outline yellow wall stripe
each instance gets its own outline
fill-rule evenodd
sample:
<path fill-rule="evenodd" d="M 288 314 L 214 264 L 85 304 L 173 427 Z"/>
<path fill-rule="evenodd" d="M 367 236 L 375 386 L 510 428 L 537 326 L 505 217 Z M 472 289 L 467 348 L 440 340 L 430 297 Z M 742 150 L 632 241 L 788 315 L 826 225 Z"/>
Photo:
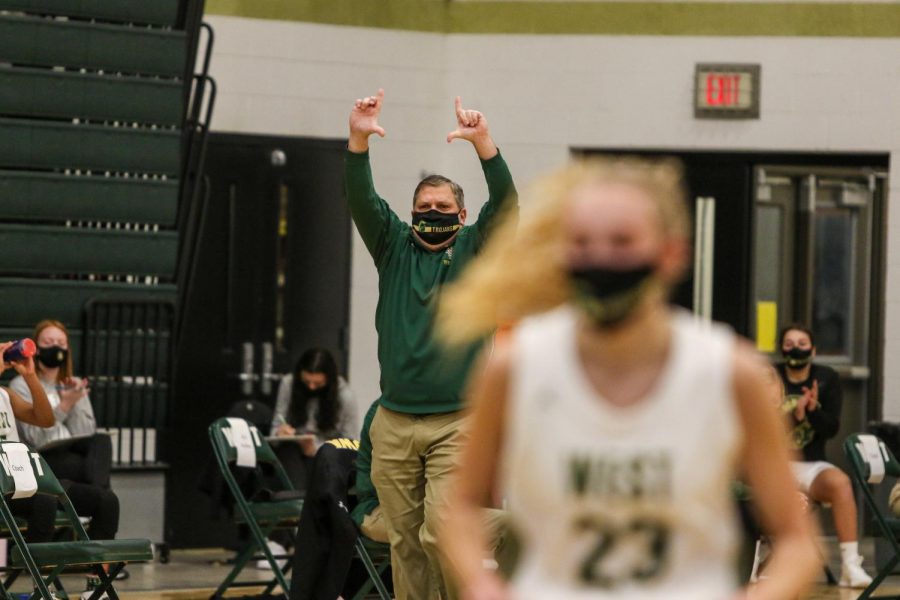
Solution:
<path fill-rule="evenodd" d="M 521 1 L 506 2 L 435 0 L 207 0 L 206 13 L 254 18 L 430 32 L 492 34 L 594 34 L 619 35 L 876 37 L 900 37 L 900 3 L 794 3 L 711 2 L 555 2 Z"/>

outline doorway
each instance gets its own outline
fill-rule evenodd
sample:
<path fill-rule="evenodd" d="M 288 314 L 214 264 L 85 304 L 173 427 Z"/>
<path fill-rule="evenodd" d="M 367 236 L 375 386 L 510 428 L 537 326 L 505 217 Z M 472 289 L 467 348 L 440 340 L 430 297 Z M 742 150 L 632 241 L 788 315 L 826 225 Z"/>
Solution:
<path fill-rule="evenodd" d="M 865 430 L 868 421 L 881 419 L 882 411 L 883 338 L 887 154 L 748 153 L 644 150 L 623 149 L 607 150 L 583 149 L 574 154 L 623 154 L 649 157 L 674 156 L 683 162 L 690 210 L 694 217 L 695 262 L 685 281 L 674 291 L 675 302 L 698 313 L 728 324 L 753 341 L 771 360 L 781 360 L 773 341 L 780 326 L 794 321 L 807 322 L 817 334 L 818 360 L 835 368 L 840 376 L 844 399 L 840 433 L 827 445 L 827 460 L 847 468 L 839 443 L 848 433 Z"/>
<path fill-rule="evenodd" d="M 234 529 L 220 503 L 227 491 L 218 487 L 206 427 L 240 401 L 256 401 L 258 409 L 273 408 L 281 375 L 290 371 L 302 352 L 315 345 L 332 351 L 343 374 L 347 373 L 351 239 L 351 221 L 343 190 L 343 157 L 346 141 L 214 133 L 210 137 L 205 172 L 209 193 L 202 222 L 190 291 L 181 308 L 182 340 L 178 351 L 172 424 L 173 438 L 167 441 L 172 464 L 166 491 L 166 539 L 175 547 L 226 546 L 234 542 Z"/>
<path fill-rule="evenodd" d="M 887 170 L 879 167 L 764 165 L 755 168 L 754 207 L 755 216 L 753 297 L 750 319 L 758 348 L 774 359 L 780 358 L 778 335 L 780 326 L 795 322 L 807 324 L 816 335 L 816 362 L 833 367 L 840 375 L 844 401 L 840 431 L 835 438 L 842 441 L 848 434 L 865 430 L 868 422 L 881 418 L 880 377 L 883 301 L 883 264 L 884 232 L 878 223 L 884 223 Z M 836 443 L 828 448 L 831 462 L 847 467 Z"/>

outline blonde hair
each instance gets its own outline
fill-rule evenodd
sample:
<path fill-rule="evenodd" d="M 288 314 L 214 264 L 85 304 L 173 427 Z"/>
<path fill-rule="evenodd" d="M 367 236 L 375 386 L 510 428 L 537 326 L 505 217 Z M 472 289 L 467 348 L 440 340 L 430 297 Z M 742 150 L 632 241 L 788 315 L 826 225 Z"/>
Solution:
<path fill-rule="evenodd" d="M 34 335 L 35 343 L 42 331 L 50 327 L 55 327 L 61 330 L 64 334 L 66 338 L 67 346 L 70 339 L 69 332 L 63 323 L 57 320 L 51 319 L 46 319 L 41 321 L 35 326 Z M 65 362 L 59 368 L 57 375 L 57 383 L 60 383 L 72 377 L 73 369 L 72 350 L 69 346 Z M 35 361 L 37 370 L 43 370 L 43 366 L 39 361 Z"/>
<path fill-rule="evenodd" d="M 523 210 L 520 220 L 513 211 L 505 215 L 492 234 L 481 255 L 471 263 L 458 281 L 448 287 L 442 294 L 437 317 L 437 334 L 449 345 L 463 344 L 487 334 L 498 325 L 549 310 L 568 301 L 572 293 L 564 258 L 565 233 L 563 219 L 574 192 L 581 187 L 608 184 L 625 184 L 644 192 L 654 203 L 659 213 L 663 234 L 668 238 L 688 238 L 690 230 L 680 164 L 672 159 L 653 161 L 629 157 L 582 159 L 536 181 L 523 196 Z"/>
<path fill-rule="evenodd" d="M 764 376 L 765 382 L 772 396 L 771 400 L 776 406 L 780 406 L 783 401 L 786 392 L 783 380 L 780 374 L 774 366 L 770 363 L 761 355 L 761 362 L 763 366 Z"/>

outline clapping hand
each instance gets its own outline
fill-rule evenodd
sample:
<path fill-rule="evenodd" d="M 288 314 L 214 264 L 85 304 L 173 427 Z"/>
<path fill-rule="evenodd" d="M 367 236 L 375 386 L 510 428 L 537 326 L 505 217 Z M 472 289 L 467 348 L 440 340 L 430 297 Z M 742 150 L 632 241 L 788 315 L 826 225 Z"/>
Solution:
<path fill-rule="evenodd" d="M 814 380 L 811 388 L 802 387 L 802 396 L 799 397 L 796 408 L 794 410 L 794 416 L 797 421 L 801 421 L 805 419 L 808 412 L 812 412 L 818 408 L 818 388 L 817 381 Z"/>
<path fill-rule="evenodd" d="M 85 379 L 70 377 L 62 382 L 59 388 L 60 406 L 65 412 L 69 412 L 79 401 L 87 396 L 89 392 L 88 381 Z"/>
<path fill-rule="evenodd" d="M 811 388 L 803 387 L 802 390 L 804 395 L 807 399 L 806 411 L 812 411 L 818 408 L 818 381 L 814 379 Z"/>

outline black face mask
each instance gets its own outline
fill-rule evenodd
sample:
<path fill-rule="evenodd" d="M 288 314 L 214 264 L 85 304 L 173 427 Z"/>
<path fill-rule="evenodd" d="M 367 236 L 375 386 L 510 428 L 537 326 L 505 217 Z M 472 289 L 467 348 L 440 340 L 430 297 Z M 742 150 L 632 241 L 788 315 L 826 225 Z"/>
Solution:
<path fill-rule="evenodd" d="M 316 398 L 320 398 L 326 395 L 327 385 L 316 389 L 312 389 L 305 385 L 302 385 L 302 392 L 305 397 L 309 399 Z"/>
<path fill-rule="evenodd" d="M 782 352 L 788 368 L 798 370 L 803 368 L 811 362 L 812 354 L 812 349 L 803 349 L 795 347 L 787 351 Z"/>
<path fill-rule="evenodd" d="M 597 326 L 607 328 L 616 326 L 626 320 L 633 312 L 643 298 L 648 284 L 652 281 L 656 266 L 646 264 L 630 269 L 616 270 L 600 267 L 583 267 L 570 270 L 570 275 L 576 290 L 576 302 L 594 322 Z"/>
<path fill-rule="evenodd" d="M 459 220 L 459 213 L 445 213 L 435 210 L 420 212 L 413 212 L 412 225 L 413 229 L 422 240 L 427 243 L 433 245 L 438 245 L 448 240 L 460 230 L 462 226 Z"/>
<path fill-rule="evenodd" d="M 65 363 L 68 356 L 68 350 L 62 348 L 58 346 L 53 346 L 49 347 L 39 347 L 35 358 L 42 364 L 48 368 L 57 368 L 61 366 Z"/>

